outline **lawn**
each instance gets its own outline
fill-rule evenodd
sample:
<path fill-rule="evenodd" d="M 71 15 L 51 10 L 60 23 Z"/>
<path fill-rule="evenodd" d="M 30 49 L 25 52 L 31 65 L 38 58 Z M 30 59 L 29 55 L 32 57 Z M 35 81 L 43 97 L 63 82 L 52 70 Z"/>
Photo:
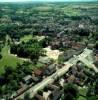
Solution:
<path fill-rule="evenodd" d="M 40 12 L 48 12 L 52 10 L 52 7 L 51 7 L 47 5 L 47 6 L 42 7 L 44 6 L 37 7 L 34 9 Z"/>
<path fill-rule="evenodd" d="M 32 39 L 32 35 L 26 35 L 20 39 L 20 42 L 27 42 Z"/>
<path fill-rule="evenodd" d="M 86 98 L 86 94 L 88 90 L 87 88 L 80 88 L 79 90 L 79 94 L 82 96 L 79 96 L 78 100 L 86 100 L 85 96 Z"/>
<path fill-rule="evenodd" d="M 61 8 L 61 9 L 66 15 L 71 16 L 80 16 L 81 14 L 81 10 L 80 9 L 76 9 L 72 6 L 73 7 L 68 6 L 66 7 Z M 82 12 L 82 14 L 83 14 L 83 13 Z"/>
<path fill-rule="evenodd" d="M 85 100 L 87 99 L 81 96 L 79 96 L 78 100 Z"/>
<path fill-rule="evenodd" d="M 14 68 L 16 68 L 17 64 L 17 63 L 22 64 L 25 60 L 22 58 L 18 58 L 20 57 L 14 56 L 14 55 L 9 53 L 10 47 L 7 42 L 8 42 L 9 38 L 9 36 L 6 36 L 6 41 L 4 42 L 6 42 L 4 47 L 3 47 L 1 52 L 2 58 L 0 61 L 0 73 L 1 75 L 4 71 L 4 67 L 6 66 L 10 66 Z M 27 42 L 32 39 L 32 35 L 25 35 L 25 36 L 21 38 L 20 42 L 25 41 L 23 42 Z M 41 36 L 43 37 L 38 37 L 38 36 L 34 38 L 38 39 L 39 42 L 41 40 L 45 37 Z M 42 66 L 39 62 L 36 66 L 37 68 L 42 67 Z M 32 67 L 32 63 L 30 66 Z M 34 65 L 33 67 L 35 67 Z"/>
<path fill-rule="evenodd" d="M 86 96 L 86 94 L 88 90 L 86 87 L 84 88 L 80 88 L 79 90 L 79 94 L 83 95 L 81 96 Z"/>
<path fill-rule="evenodd" d="M 44 36 L 34 36 L 30 35 L 26 35 L 20 39 L 20 42 L 27 42 L 32 39 L 38 39 L 36 40 L 40 41 L 46 37 Z"/>
<path fill-rule="evenodd" d="M 11 53 L 8 53 L 10 47 L 7 45 L 5 45 L 1 52 L 2 56 L 3 56 L 1 60 L 0 61 L 0 74 L 4 72 L 4 67 L 6 66 L 10 66 L 14 68 L 16 67 L 17 63 L 18 63 L 22 64 L 23 62 L 24 61 L 19 58 L 10 54 Z"/>

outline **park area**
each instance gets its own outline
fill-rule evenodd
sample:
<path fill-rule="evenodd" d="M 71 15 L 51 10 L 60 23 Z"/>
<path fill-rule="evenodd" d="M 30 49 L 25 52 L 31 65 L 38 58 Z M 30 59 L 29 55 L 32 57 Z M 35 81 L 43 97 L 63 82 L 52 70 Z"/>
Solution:
<path fill-rule="evenodd" d="M 17 63 L 22 64 L 23 62 L 23 60 L 22 59 L 17 57 L 18 56 L 11 55 L 9 51 L 10 50 L 10 46 L 6 45 L 2 48 L 2 52 L 1 50 L 2 59 L 0 61 L 0 74 L 4 72 L 4 67 L 9 66 L 10 66 L 14 68 L 16 67 Z"/>
<path fill-rule="evenodd" d="M 4 68 L 7 66 L 9 66 L 13 68 L 16 68 L 17 64 L 21 64 L 25 61 L 30 61 L 30 59 L 25 58 L 21 58 L 15 55 L 10 53 L 10 45 L 8 45 L 8 40 L 10 40 L 11 41 L 9 36 L 7 34 L 5 43 L 1 51 L 2 59 L 0 59 L 0 65 L 1 71 L 0 69 L 0 74 L 4 73 Z M 33 38 L 37 39 L 39 41 L 45 38 L 43 37 L 45 36 L 38 37 L 40 36 L 32 37 L 32 35 L 25 35 L 25 36 L 21 38 L 19 43 L 23 42 L 27 42 Z M 41 66 L 40 65 L 39 62 L 36 66 L 37 67 Z M 30 68 L 32 65 L 31 63 Z"/>

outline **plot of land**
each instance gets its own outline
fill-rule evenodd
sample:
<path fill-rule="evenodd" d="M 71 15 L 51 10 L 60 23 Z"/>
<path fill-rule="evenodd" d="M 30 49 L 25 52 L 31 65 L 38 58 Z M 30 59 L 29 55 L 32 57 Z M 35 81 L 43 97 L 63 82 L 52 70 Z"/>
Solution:
<path fill-rule="evenodd" d="M 17 63 L 18 63 L 22 64 L 23 62 L 23 60 L 15 56 L 13 56 L 8 52 L 10 47 L 6 45 L 5 45 L 1 52 L 2 56 L 3 56 L 1 60 L 0 61 L 0 74 L 4 72 L 4 67 L 6 66 L 10 66 L 14 68 L 16 67 Z"/>
<path fill-rule="evenodd" d="M 52 10 L 52 7 L 46 6 L 42 7 L 44 6 L 39 6 L 41 7 L 34 8 L 38 11 L 48 11 Z"/>
<path fill-rule="evenodd" d="M 31 38 L 32 40 L 32 35 L 26 35 L 20 39 L 20 42 L 24 41 L 22 42 L 28 42 Z"/>
<path fill-rule="evenodd" d="M 49 47 L 45 48 L 44 48 L 46 52 L 46 55 L 50 58 L 56 60 L 58 59 L 58 56 L 63 52 L 61 52 L 58 50 L 51 50 L 51 48 Z"/>
<path fill-rule="evenodd" d="M 86 98 L 86 94 L 88 90 L 85 86 L 85 88 L 80 88 L 79 90 L 79 94 L 82 96 L 79 96 L 78 100 L 86 100 L 85 96 Z"/>
<path fill-rule="evenodd" d="M 43 40 L 45 37 L 46 36 L 36 36 L 35 39 L 37 39 L 39 41 Z"/>
<path fill-rule="evenodd" d="M 33 37 L 32 35 L 26 35 L 20 39 L 20 42 L 27 42 L 32 39 L 33 39 L 33 38 L 38 40 L 39 41 L 40 41 L 46 37 L 44 36 L 37 36 Z"/>
<path fill-rule="evenodd" d="M 81 96 L 79 96 L 78 100 L 85 100 L 87 99 Z"/>

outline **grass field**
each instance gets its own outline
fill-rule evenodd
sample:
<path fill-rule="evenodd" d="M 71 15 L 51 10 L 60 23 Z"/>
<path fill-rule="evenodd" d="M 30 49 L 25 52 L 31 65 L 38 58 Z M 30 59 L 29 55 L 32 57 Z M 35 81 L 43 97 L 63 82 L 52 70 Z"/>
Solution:
<path fill-rule="evenodd" d="M 26 35 L 20 39 L 20 42 L 24 41 L 22 42 L 27 42 L 32 39 L 37 39 L 39 41 L 45 38 L 45 36 L 34 36 L 34 37 L 31 35 Z"/>
<path fill-rule="evenodd" d="M 26 35 L 20 39 L 20 42 L 24 41 L 22 42 L 28 42 L 31 38 L 32 40 L 32 35 Z"/>
<path fill-rule="evenodd" d="M 85 100 L 87 99 L 81 96 L 79 96 L 78 100 Z"/>
<path fill-rule="evenodd" d="M 86 94 L 88 90 L 87 88 L 80 88 L 79 90 L 79 94 L 81 94 L 81 96 L 79 96 L 78 100 L 86 100 L 85 96 L 86 98 Z"/>
<path fill-rule="evenodd" d="M 86 94 L 88 90 L 87 88 L 82 88 L 79 90 L 79 94 L 84 95 L 82 96 L 86 96 Z"/>
<path fill-rule="evenodd" d="M 10 66 L 14 68 L 16 68 L 17 63 L 18 63 L 22 64 L 25 60 L 26 59 L 20 58 L 19 57 L 12 55 L 14 54 L 10 54 L 9 49 L 10 51 L 10 46 L 6 44 L 8 44 L 7 41 L 9 40 L 9 36 L 6 36 L 6 41 L 4 42 L 6 42 L 4 47 L 3 47 L 1 52 L 2 58 L 0 61 L 0 73 L 1 75 L 4 71 L 4 67 L 6 66 Z M 20 42 L 25 41 L 23 42 L 27 42 L 32 39 L 32 35 L 27 35 L 23 37 L 22 37 L 20 41 Z M 41 37 L 34 37 L 39 40 L 39 41 L 44 38 L 43 36 Z M 43 66 L 38 64 L 37 65 L 36 67 Z M 32 63 L 30 66 L 32 67 Z"/>
<path fill-rule="evenodd" d="M 42 7 L 44 6 L 42 6 L 35 8 L 35 10 L 45 12 L 51 11 L 52 9 L 52 7 L 51 7 L 47 5 L 47 6 Z"/>
<path fill-rule="evenodd" d="M 23 62 L 24 61 L 19 58 L 10 54 L 11 53 L 8 53 L 10 47 L 7 45 L 5 45 L 1 52 L 2 56 L 3 56 L 1 60 L 0 61 L 0 74 L 4 72 L 4 67 L 6 66 L 10 66 L 14 68 L 16 67 L 17 63 L 18 63 L 22 64 Z"/>

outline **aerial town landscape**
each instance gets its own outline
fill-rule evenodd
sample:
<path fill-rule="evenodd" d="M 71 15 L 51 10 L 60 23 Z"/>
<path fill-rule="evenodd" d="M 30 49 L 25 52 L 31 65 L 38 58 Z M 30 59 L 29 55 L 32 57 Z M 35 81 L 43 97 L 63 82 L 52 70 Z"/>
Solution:
<path fill-rule="evenodd" d="M 98 100 L 98 0 L 90 0 L 92 1 L 87 0 L 87 2 L 30 2 L 32 1 L 26 2 L 0 2 L 0 100 Z"/>

